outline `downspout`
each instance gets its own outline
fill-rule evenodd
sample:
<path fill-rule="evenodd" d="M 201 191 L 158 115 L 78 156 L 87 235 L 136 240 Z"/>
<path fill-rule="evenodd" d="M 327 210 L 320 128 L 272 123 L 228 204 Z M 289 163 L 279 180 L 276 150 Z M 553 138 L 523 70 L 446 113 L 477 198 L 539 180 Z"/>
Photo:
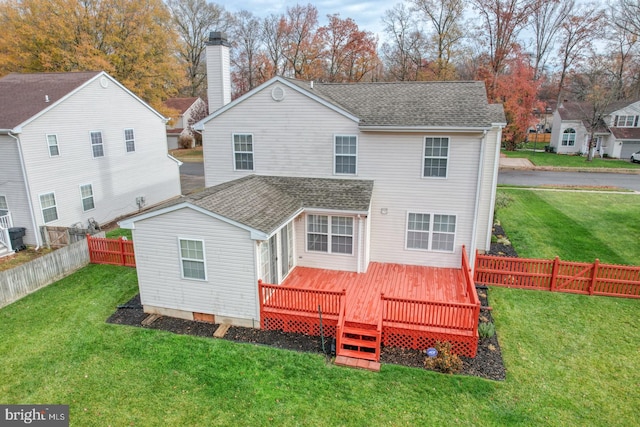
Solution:
<path fill-rule="evenodd" d="M 363 234 L 363 221 L 360 215 L 357 215 L 358 227 L 358 245 L 357 268 L 357 273 L 362 273 L 362 253 L 364 249 Z"/>
<path fill-rule="evenodd" d="M 474 210 L 474 215 L 471 245 L 469 249 L 470 253 L 468 254 L 470 265 L 474 265 L 475 261 L 475 254 L 477 242 L 477 233 L 478 221 L 479 203 L 483 169 L 484 153 L 484 149 L 486 142 L 486 136 L 489 131 L 485 130 L 483 132 L 483 136 L 481 140 L 480 154 L 479 158 L 478 167 L 477 183 L 475 203 Z"/>
<path fill-rule="evenodd" d="M 41 243 L 40 234 L 35 221 L 35 214 L 32 201 L 31 195 L 31 191 L 28 179 L 27 180 L 26 168 L 25 164 L 22 150 L 19 137 L 15 135 L 11 131 L 7 134 L 16 140 L 17 148 L 18 146 L 19 155 L 23 178 L 25 184 L 25 188 L 27 192 L 27 199 L 29 208 L 31 215 L 31 220 L 34 234 L 36 241 L 36 246 L 35 251 L 39 250 Z"/>
<path fill-rule="evenodd" d="M 499 169 L 500 145 L 501 138 L 502 134 L 502 128 L 498 128 L 496 139 L 496 144 L 493 175 L 491 199 L 490 210 L 490 219 L 493 224 L 493 220 L 495 212 L 495 205 L 497 190 L 497 185 Z M 492 231 L 492 227 L 488 227 L 487 234 L 485 243 L 485 247 L 489 247 L 491 239 Z"/>

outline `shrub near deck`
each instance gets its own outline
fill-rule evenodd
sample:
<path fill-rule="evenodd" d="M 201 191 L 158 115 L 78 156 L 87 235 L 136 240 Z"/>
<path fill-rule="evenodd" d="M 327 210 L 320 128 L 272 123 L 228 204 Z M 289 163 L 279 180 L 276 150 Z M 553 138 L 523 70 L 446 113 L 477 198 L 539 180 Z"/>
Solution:
<path fill-rule="evenodd" d="M 476 425 L 488 426 L 521 425 L 632 425 L 636 422 L 640 375 L 640 359 L 637 354 L 640 331 L 634 327 L 640 301 L 567 295 L 492 288 L 493 313 L 508 371 L 507 381 L 498 383 L 475 378 L 443 375 L 422 370 L 385 365 L 378 374 L 327 365 L 321 356 L 104 323 L 117 306 L 137 294 L 135 269 L 93 265 L 0 311 L 0 400 L 4 403 L 50 402 L 70 405 L 71 425 L 178 425 L 182 426 L 225 425 Z"/>

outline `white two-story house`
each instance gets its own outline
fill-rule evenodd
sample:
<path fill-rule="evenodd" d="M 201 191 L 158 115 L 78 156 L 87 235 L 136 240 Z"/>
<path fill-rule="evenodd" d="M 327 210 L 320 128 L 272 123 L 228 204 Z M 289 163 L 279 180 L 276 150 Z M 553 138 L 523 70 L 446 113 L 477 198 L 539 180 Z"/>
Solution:
<path fill-rule="evenodd" d="M 506 125 L 502 105 L 489 105 L 483 82 L 397 82 L 330 84 L 276 77 L 231 102 L 228 72 L 228 42 L 219 34 L 213 34 L 206 52 L 209 75 L 209 116 L 196 125 L 203 135 L 206 189 L 120 223 L 133 231 L 141 298 L 145 311 L 190 319 L 206 319 L 248 326 L 260 325 L 260 304 L 266 300 L 258 295 L 257 281 L 283 285 L 297 270 L 306 274 L 342 274 L 351 281 L 384 267 L 404 272 L 405 267 L 460 269 L 464 245 L 472 261 L 476 250 L 489 250 L 502 128 Z"/>
<path fill-rule="evenodd" d="M 39 228 L 44 225 L 66 227 L 79 223 L 86 228 L 89 218 L 103 224 L 180 195 L 179 162 L 166 154 L 165 118 L 105 72 L 74 72 L 67 73 L 11 74 L 0 79 L 0 226 L 5 241 L 7 227 L 25 227 L 25 243 L 39 247 L 44 242 Z"/>
<path fill-rule="evenodd" d="M 608 105 L 604 113 L 602 121 L 593 130 L 594 142 L 592 148 L 595 156 L 625 159 L 629 159 L 632 153 L 640 151 L 640 101 L 617 101 Z M 570 102 L 564 101 L 554 113 L 550 146 L 559 154 L 568 154 L 587 153 L 592 132 L 590 124 L 594 112 L 592 104 L 584 102 Z"/>

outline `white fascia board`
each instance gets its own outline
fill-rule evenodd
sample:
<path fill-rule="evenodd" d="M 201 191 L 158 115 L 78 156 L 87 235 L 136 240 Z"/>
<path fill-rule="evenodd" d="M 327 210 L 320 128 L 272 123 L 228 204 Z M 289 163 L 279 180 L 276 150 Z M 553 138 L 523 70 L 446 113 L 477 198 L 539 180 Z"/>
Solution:
<path fill-rule="evenodd" d="M 329 209 L 315 208 L 305 208 L 304 211 L 306 213 L 315 214 L 319 214 L 338 215 L 342 214 L 343 215 L 362 215 L 366 216 L 370 215 L 370 210 L 366 211 L 348 210 Z"/>
<path fill-rule="evenodd" d="M 293 214 L 284 221 L 270 233 L 267 235 L 266 239 L 255 239 L 258 240 L 265 240 L 270 238 L 283 228 L 290 222 L 296 218 L 296 217 L 304 212 L 304 208 L 300 208 Z"/>
<path fill-rule="evenodd" d="M 93 82 L 100 78 L 104 77 L 108 79 L 127 93 L 137 101 L 151 111 L 166 123 L 168 119 L 166 118 L 141 99 L 112 77 L 105 72 L 101 71 L 93 77 L 89 79 L 81 85 L 74 89 L 46 108 L 42 110 L 19 125 L 14 129 L 19 129 L 35 120 L 62 103 Z M 20 132 L 12 132 L 16 134 Z"/>
<path fill-rule="evenodd" d="M 506 127 L 507 123 L 505 122 L 502 122 L 498 123 L 491 123 L 491 126 L 494 127 L 502 128 Z"/>
<path fill-rule="evenodd" d="M 281 83 L 288 88 L 306 96 L 312 99 L 330 109 L 344 116 L 357 123 L 359 123 L 360 119 L 348 112 L 330 103 L 308 91 L 278 76 L 271 79 L 217 110 L 205 118 L 193 125 L 192 128 L 199 131 L 204 131 L 206 123 L 230 109 L 276 82 Z"/>
<path fill-rule="evenodd" d="M 432 132 L 447 133 L 482 133 L 492 129 L 489 127 L 442 127 L 420 126 L 362 126 L 358 128 L 363 132 L 392 132 L 399 133 L 397 132 L 414 133 Z"/>
<path fill-rule="evenodd" d="M 195 205 L 189 202 L 184 202 L 175 205 L 138 215 L 118 222 L 118 225 L 122 228 L 135 230 L 135 223 L 139 221 L 176 211 L 181 209 L 188 208 L 196 211 L 208 216 L 229 224 L 250 232 L 252 240 L 263 240 L 267 239 L 267 234 L 261 231 L 232 220 L 223 216 L 214 213 L 208 210 Z"/>

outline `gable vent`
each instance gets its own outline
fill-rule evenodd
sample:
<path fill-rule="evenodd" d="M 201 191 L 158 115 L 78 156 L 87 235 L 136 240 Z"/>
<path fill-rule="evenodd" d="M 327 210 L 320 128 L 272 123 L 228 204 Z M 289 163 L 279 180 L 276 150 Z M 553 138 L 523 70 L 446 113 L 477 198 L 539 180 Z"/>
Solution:
<path fill-rule="evenodd" d="M 272 98 L 276 101 L 280 101 L 284 100 L 285 96 L 285 92 L 283 88 L 281 86 L 277 86 L 272 89 L 271 94 Z"/>

